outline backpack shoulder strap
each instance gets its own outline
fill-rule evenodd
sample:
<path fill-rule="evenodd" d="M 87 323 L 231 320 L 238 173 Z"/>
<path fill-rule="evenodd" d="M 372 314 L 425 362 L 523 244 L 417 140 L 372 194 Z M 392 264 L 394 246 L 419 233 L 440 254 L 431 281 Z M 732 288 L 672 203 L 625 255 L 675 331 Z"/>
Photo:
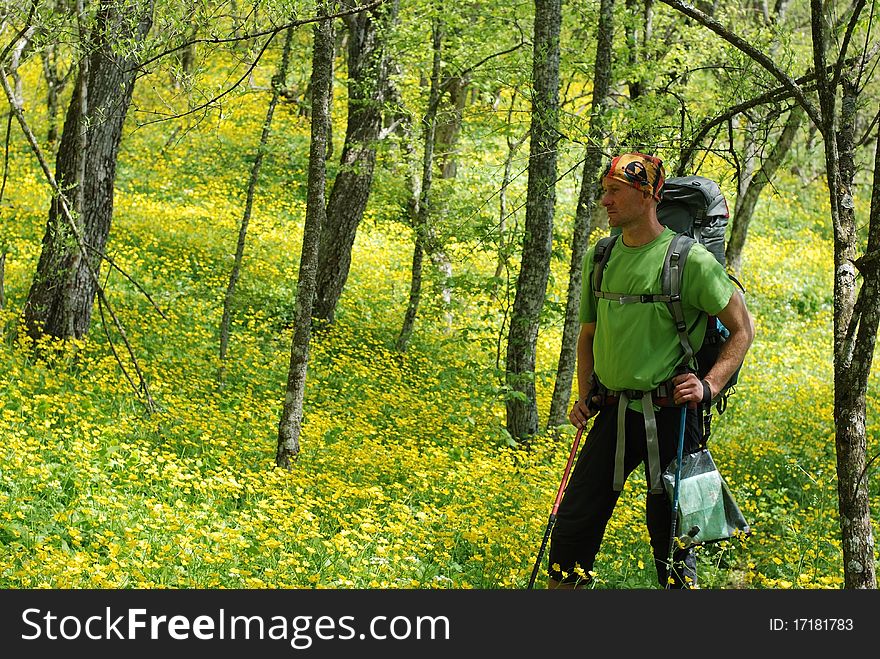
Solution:
<path fill-rule="evenodd" d="M 669 296 L 668 305 L 677 329 L 680 343 L 684 353 L 681 366 L 688 367 L 695 353 L 690 342 L 681 300 L 681 290 L 683 275 L 683 269 L 688 255 L 691 248 L 696 241 L 685 234 L 681 233 L 675 236 L 669 245 L 662 269 L 661 280 L 664 294 Z"/>
<path fill-rule="evenodd" d="M 597 243 L 594 251 L 593 260 L 592 285 L 593 291 L 598 295 L 601 291 L 601 285 L 604 269 L 610 257 L 612 249 L 619 235 L 618 234 L 601 238 Z"/>

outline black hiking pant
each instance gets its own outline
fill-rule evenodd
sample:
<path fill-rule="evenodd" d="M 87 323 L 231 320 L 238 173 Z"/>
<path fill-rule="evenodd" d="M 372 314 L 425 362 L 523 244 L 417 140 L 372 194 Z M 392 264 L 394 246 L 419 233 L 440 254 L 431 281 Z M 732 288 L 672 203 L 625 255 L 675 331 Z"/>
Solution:
<path fill-rule="evenodd" d="M 584 575 L 592 569 L 609 520 L 621 493 L 613 490 L 614 461 L 617 438 L 617 407 L 613 405 L 602 409 L 597 415 L 581 449 L 558 510 L 549 548 L 549 576 L 559 582 L 572 583 L 584 581 Z M 666 493 L 651 494 L 649 483 L 646 505 L 646 522 L 660 586 L 666 587 L 668 573 L 667 566 L 672 515 L 671 502 Z M 627 409 L 624 470 L 627 477 L 641 462 L 644 466 L 647 481 L 647 447 L 644 415 Z M 676 457 L 680 427 L 681 409 L 677 407 L 665 407 L 656 412 L 661 471 Z M 696 586 L 696 562 L 692 549 L 675 550 L 673 557 L 672 589 Z M 686 419 L 684 453 L 699 450 L 702 436 L 699 411 L 688 409 Z"/>

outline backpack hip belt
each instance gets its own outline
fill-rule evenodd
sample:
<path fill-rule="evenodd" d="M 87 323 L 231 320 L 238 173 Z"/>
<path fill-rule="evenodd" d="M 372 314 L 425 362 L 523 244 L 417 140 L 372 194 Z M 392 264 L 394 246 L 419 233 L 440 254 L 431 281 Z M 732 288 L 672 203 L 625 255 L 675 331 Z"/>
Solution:
<path fill-rule="evenodd" d="M 674 386 L 671 380 L 663 383 L 655 389 L 650 391 L 626 390 L 619 391 L 609 390 L 593 376 L 594 384 L 587 401 L 592 404 L 592 396 L 598 396 L 601 400 L 600 406 L 617 405 L 617 432 L 615 454 L 613 491 L 622 491 L 625 480 L 624 460 L 625 456 L 625 425 L 626 411 L 630 401 L 640 399 L 645 420 L 649 482 L 651 494 L 662 494 L 664 490 L 662 482 L 662 467 L 660 463 L 659 444 L 654 406 L 656 404 L 662 407 L 675 407 L 672 396 Z"/>

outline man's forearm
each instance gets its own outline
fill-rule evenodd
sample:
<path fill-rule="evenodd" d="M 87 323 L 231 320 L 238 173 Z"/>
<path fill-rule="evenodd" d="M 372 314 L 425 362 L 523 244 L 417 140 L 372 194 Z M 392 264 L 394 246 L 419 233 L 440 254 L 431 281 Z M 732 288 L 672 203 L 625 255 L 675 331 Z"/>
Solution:
<path fill-rule="evenodd" d="M 579 398 L 581 400 L 585 399 L 589 393 L 594 367 L 594 361 L 592 345 L 592 336 L 588 339 L 581 337 L 578 344 L 577 359 L 577 375 Z"/>
<path fill-rule="evenodd" d="M 714 365 L 707 374 L 705 379 L 712 391 L 713 397 L 718 394 L 741 365 L 751 344 L 750 333 L 744 330 L 730 334 L 727 340 L 720 347 L 718 356 Z"/>
<path fill-rule="evenodd" d="M 716 362 L 710 370 L 705 379 L 711 390 L 713 397 L 717 395 L 741 365 L 754 339 L 755 331 L 753 318 L 746 308 L 743 296 L 737 291 L 732 296 L 726 307 L 718 314 L 718 318 L 730 332 L 728 339 L 721 344 Z"/>

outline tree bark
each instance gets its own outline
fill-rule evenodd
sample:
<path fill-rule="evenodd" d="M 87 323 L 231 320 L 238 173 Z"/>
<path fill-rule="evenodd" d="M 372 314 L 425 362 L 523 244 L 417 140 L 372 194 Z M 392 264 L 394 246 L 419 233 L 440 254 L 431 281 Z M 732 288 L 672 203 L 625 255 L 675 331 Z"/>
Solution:
<path fill-rule="evenodd" d="M 430 227 L 430 193 L 433 180 L 433 169 L 436 123 L 440 94 L 440 82 L 442 47 L 442 28 L 440 18 L 435 18 L 432 27 L 432 49 L 433 55 L 428 102 L 423 121 L 423 153 L 421 181 L 420 185 L 413 184 L 413 192 L 418 191 L 418 198 L 414 197 L 410 206 L 413 213 L 412 220 L 415 234 L 410 293 L 407 309 L 402 327 L 396 343 L 396 349 L 402 352 L 407 349 L 413 332 L 421 294 L 423 254 L 425 250 L 425 244 L 431 234 Z"/>
<path fill-rule="evenodd" d="M 878 326 L 878 280 L 876 268 L 867 270 L 859 295 L 860 307 L 857 312 L 855 301 L 855 272 L 853 265 L 857 241 L 852 186 L 855 174 L 854 128 L 858 90 L 845 76 L 842 81 L 841 115 L 837 135 L 827 135 L 826 142 L 836 141 L 838 155 L 839 175 L 831 194 L 836 195 L 839 219 L 835 233 L 835 376 L 835 440 L 837 459 L 839 508 L 844 569 L 844 584 L 847 589 L 872 589 L 877 587 L 867 473 L 866 395 Z M 869 253 L 880 246 L 876 214 L 878 178 L 875 157 L 874 188 L 870 225 Z M 854 344 L 851 339 L 856 323 L 859 327 Z"/>
<path fill-rule="evenodd" d="M 741 273 L 742 265 L 742 254 L 745 244 L 751 219 L 763 189 L 771 180 L 789 152 L 804 116 L 803 109 L 799 106 L 794 106 L 790 112 L 783 131 L 759 169 L 746 181 L 744 191 L 738 195 L 731 227 L 731 236 L 727 244 L 725 258 L 727 264 L 737 275 Z"/>
<path fill-rule="evenodd" d="M 229 340 L 232 306 L 241 268 L 249 224 L 252 212 L 256 188 L 270 135 L 275 109 L 278 103 L 281 91 L 284 87 L 288 71 L 293 34 L 295 28 L 288 28 L 283 46 L 281 63 L 272 81 L 272 92 L 255 157 L 251 170 L 247 189 L 245 207 L 240 225 L 236 250 L 225 297 L 220 329 L 220 356 L 221 366 L 220 381 L 225 380 L 225 364 Z"/>
<path fill-rule="evenodd" d="M 47 143 L 50 151 L 54 153 L 58 140 L 58 128 L 57 119 L 60 107 L 59 98 L 66 86 L 70 71 L 62 75 L 59 71 L 57 44 L 48 44 L 40 53 L 43 65 L 44 76 L 47 86 L 46 108 L 47 112 Z"/>
<path fill-rule="evenodd" d="M 92 34 L 92 50 L 81 66 L 73 96 L 67 114 L 56 161 L 56 179 L 64 190 L 74 186 L 76 218 L 89 253 L 84 255 L 69 234 L 69 229 L 61 216 L 57 198 L 52 201 L 40 259 L 24 308 L 25 322 L 29 335 L 35 338 L 45 334 L 61 338 L 83 337 L 89 329 L 97 284 L 88 272 L 89 268 L 99 271 L 110 229 L 113 210 L 113 197 L 118 151 L 124 122 L 131 100 L 135 79 L 136 57 L 120 53 L 119 44 L 143 40 L 152 26 L 153 2 L 132 1 L 122 5 L 112 0 L 102 0 L 97 11 L 95 27 Z"/>
<path fill-rule="evenodd" d="M 602 165 L 603 118 L 611 83 L 611 70 L 614 21 L 614 0 L 601 0 L 597 34 L 597 39 L 588 141 L 585 157 L 580 191 L 571 243 L 571 257 L 565 317 L 560 354 L 548 421 L 548 428 L 562 425 L 568 421 L 568 408 L 572 390 L 573 376 L 576 364 L 576 346 L 579 329 L 579 309 L 582 281 L 582 263 L 587 250 L 599 185 L 598 179 Z"/>
<path fill-rule="evenodd" d="M 635 21 L 635 16 L 639 13 L 641 0 L 625 0 L 627 14 L 630 18 L 625 30 L 627 48 L 626 49 L 627 64 L 632 71 L 638 71 L 641 58 L 641 46 L 642 40 L 640 39 L 638 26 Z M 642 92 L 641 82 L 638 79 L 632 78 L 626 82 L 630 100 L 634 101 L 640 97 Z"/>
<path fill-rule="evenodd" d="M 501 184 L 498 193 L 499 216 L 498 229 L 498 256 L 494 278 L 500 279 L 505 270 L 509 270 L 509 261 L 513 247 L 507 222 L 509 216 L 516 212 L 515 208 L 513 212 L 508 212 L 507 191 L 512 179 L 512 170 L 514 157 L 530 134 L 527 130 L 520 138 L 515 139 L 509 134 L 506 139 L 508 151 L 505 159 Z M 512 118 L 515 107 L 519 89 L 515 88 L 512 93 L 510 105 L 507 114 L 507 128 L 509 132 L 512 126 Z"/>
<path fill-rule="evenodd" d="M 376 158 L 376 146 L 382 127 L 383 106 L 387 89 L 388 66 L 384 31 L 396 15 L 397 1 L 379 7 L 375 12 L 366 11 L 345 18 L 349 29 L 348 44 L 348 115 L 346 133 L 338 170 L 328 199 L 326 221 L 320 240 L 316 296 L 313 316 L 329 323 L 334 319 L 336 307 L 349 273 L 355 236 L 370 195 Z"/>
<path fill-rule="evenodd" d="M 421 293 L 424 249 L 421 238 L 417 231 L 414 243 L 411 270 L 411 284 L 407 308 L 402 326 L 395 346 L 397 351 L 402 352 L 406 351 L 411 340 L 420 301 Z"/>
<path fill-rule="evenodd" d="M 286 469 L 290 469 L 292 460 L 296 460 L 300 451 L 300 438 L 302 427 L 304 395 L 311 334 L 311 322 L 316 284 L 320 234 L 326 214 L 325 196 L 326 174 L 326 145 L 330 121 L 329 99 L 332 82 L 332 63 L 334 44 L 332 20 L 324 20 L 315 24 L 311 81 L 312 97 L 311 135 L 308 176 L 307 205 L 297 285 L 294 325 L 285 397 L 279 425 L 276 465 Z M 322 5 L 320 15 L 327 15 L 326 6 Z"/>
<path fill-rule="evenodd" d="M 448 102 L 443 105 L 442 117 L 438 122 L 436 133 L 436 146 L 442 179 L 454 179 L 457 174 L 457 166 L 456 149 L 462 125 L 464 110 L 469 89 L 469 76 L 454 75 L 443 81 L 442 88 L 448 92 Z"/>
<path fill-rule="evenodd" d="M 4 309 L 6 304 L 5 291 L 5 268 L 7 253 L 5 247 L 0 252 L 0 310 Z"/>
<path fill-rule="evenodd" d="M 539 423 L 536 397 L 535 376 L 537 334 L 549 275 L 552 243 L 558 139 L 559 75 L 561 0 L 535 0 L 535 12 L 532 83 L 533 87 L 530 151 L 528 175 L 525 230 L 520 269 L 508 336 L 506 367 L 506 383 L 509 389 L 506 407 L 508 432 L 515 440 L 526 439 L 537 432 Z"/>

